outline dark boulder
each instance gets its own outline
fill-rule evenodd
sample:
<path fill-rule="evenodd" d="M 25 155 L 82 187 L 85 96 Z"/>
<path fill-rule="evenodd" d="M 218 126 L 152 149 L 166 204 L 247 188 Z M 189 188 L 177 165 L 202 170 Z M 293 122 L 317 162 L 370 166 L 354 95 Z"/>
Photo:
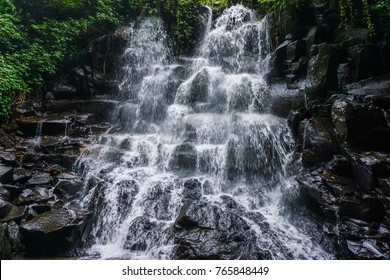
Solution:
<path fill-rule="evenodd" d="M 29 180 L 27 181 L 26 185 L 29 186 L 46 185 L 50 185 L 51 181 L 52 181 L 49 173 L 42 172 L 38 172 L 38 173 L 33 174 Z"/>
<path fill-rule="evenodd" d="M 380 109 L 372 105 L 365 103 L 360 103 L 352 100 L 344 99 L 340 99 L 335 101 L 332 107 L 332 120 L 336 131 L 341 141 L 345 141 L 353 147 L 367 150 L 374 149 L 385 150 L 390 150 L 389 142 L 390 144 L 390 129 L 387 123 L 388 121 L 382 109 Z"/>
<path fill-rule="evenodd" d="M 66 194 L 72 196 L 76 194 L 80 190 L 82 186 L 82 182 L 81 178 L 71 173 L 61 173 L 63 174 L 57 176 L 54 181 L 56 190 L 60 190 Z"/>
<path fill-rule="evenodd" d="M 15 167 L 18 166 L 18 161 L 16 155 L 11 152 L 0 152 L 0 159 L 3 164 L 7 166 Z"/>
<path fill-rule="evenodd" d="M 341 199 L 340 204 L 339 213 L 340 217 L 349 217 L 349 218 L 362 220 L 368 222 L 382 222 L 385 212 L 384 207 L 380 200 L 374 197 L 366 197 L 362 199 L 357 199 L 350 197 L 345 197 Z"/>
<path fill-rule="evenodd" d="M 358 80 L 366 79 L 373 76 L 378 76 L 384 74 L 384 65 L 383 60 L 381 56 L 380 49 L 377 45 L 371 44 L 367 44 L 365 45 L 355 45 L 349 48 L 348 49 L 348 53 L 352 60 L 354 64 L 354 68 L 356 72 L 356 76 Z"/>
<path fill-rule="evenodd" d="M 256 245 L 256 237 L 244 219 L 230 211 L 225 211 L 204 201 L 198 201 L 184 206 L 181 211 L 175 222 L 175 248 L 173 258 L 178 259 L 237 259 L 241 258 L 246 259 L 264 259 L 270 257 Z"/>
<path fill-rule="evenodd" d="M 317 163 L 326 162 L 332 159 L 333 155 L 340 153 L 340 149 L 338 145 L 337 137 L 334 135 L 331 121 L 327 119 L 321 118 L 311 118 L 310 120 L 301 123 L 300 128 L 300 133 L 302 137 L 302 147 L 303 151 L 302 158 L 303 162 L 308 166 L 311 166 Z"/>
<path fill-rule="evenodd" d="M 25 189 L 20 195 L 15 202 L 16 205 L 20 206 L 33 204 L 38 203 L 46 203 L 50 200 L 54 200 L 54 197 L 51 192 L 47 188 L 39 187 L 35 187 L 31 189 Z"/>
<path fill-rule="evenodd" d="M 312 96 L 326 97 L 328 91 L 336 91 L 338 88 L 338 66 L 340 62 L 345 55 L 342 49 L 335 45 L 334 45 L 324 43 L 318 46 L 318 54 L 314 56 L 309 60 L 305 88 L 306 93 Z"/>
<path fill-rule="evenodd" d="M 13 207 L 13 205 L 7 201 L 0 197 L 0 219 L 2 219 L 10 212 Z"/>
<path fill-rule="evenodd" d="M 27 212 L 27 207 L 25 206 L 14 206 L 8 213 L 1 221 L 1 222 L 5 222 L 14 221 L 18 223 L 24 218 Z"/>
<path fill-rule="evenodd" d="M 197 153 L 196 149 L 194 145 L 190 143 L 184 143 L 177 146 L 174 151 L 172 157 L 170 164 L 170 167 L 175 170 L 194 170 L 196 169 L 197 159 Z"/>
<path fill-rule="evenodd" d="M 6 260 L 11 259 L 11 243 L 8 237 L 7 232 L 7 225 L 5 224 L 0 224 L 0 259 L 2 260 Z"/>
<path fill-rule="evenodd" d="M 90 216 L 88 212 L 77 211 L 68 209 L 55 209 L 55 210 L 43 213 L 21 224 L 20 230 L 23 244 L 28 252 L 36 255 L 51 256 L 63 253 L 71 248 L 79 245 L 85 239 L 88 234 L 88 232 Z"/>
<path fill-rule="evenodd" d="M 13 173 L 13 168 L 5 166 L 2 164 L 0 164 L 0 183 L 7 184 L 11 182 L 12 181 Z"/>
<path fill-rule="evenodd" d="M 65 81 L 61 81 L 63 82 L 56 83 L 53 87 L 52 90 L 52 94 L 54 98 L 54 99 L 58 100 L 67 99 L 74 99 L 78 97 L 78 95 L 77 90 L 75 86 Z M 48 93 L 45 97 L 49 97 Z"/>
<path fill-rule="evenodd" d="M 15 184 L 19 183 L 22 184 L 26 183 L 29 178 L 31 177 L 31 173 L 26 170 L 23 168 L 15 168 L 13 174 L 13 182 L 11 183 Z"/>

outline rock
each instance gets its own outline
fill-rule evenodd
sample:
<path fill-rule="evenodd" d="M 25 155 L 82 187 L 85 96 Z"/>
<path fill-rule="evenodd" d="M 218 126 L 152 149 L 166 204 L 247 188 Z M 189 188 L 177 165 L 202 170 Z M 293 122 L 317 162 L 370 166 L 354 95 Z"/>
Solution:
<path fill-rule="evenodd" d="M 334 155 L 331 161 L 327 163 L 326 168 L 326 169 L 329 173 L 334 174 L 341 176 L 348 177 L 352 177 L 353 175 L 351 165 L 348 160 L 348 159 L 341 155 Z"/>
<path fill-rule="evenodd" d="M 13 153 L 9 152 L 0 152 L 0 159 L 3 164 L 7 166 L 14 167 L 18 166 L 18 162 L 17 158 Z"/>
<path fill-rule="evenodd" d="M 303 56 L 305 56 L 307 51 L 306 48 L 305 42 L 302 40 L 298 40 L 288 44 L 286 50 L 286 57 L 288 61 L 293 62 L 297 62 Z"/>
<path fill-rule="evenodd" d="M 317 211 L 319 206 L 328 208 L 330 206 L 334 205 L 337 201 L 335 197 L 329 192 L 325 184 L 323 179 L 320 175 L 310 174 L 305 174 L 303 173 L 296 177 L 296 179 L 299 184 L 300 188 L 300 192 L 303 196 L 303 197 L 307 199 L 311 202 L 315 202 L 316 207 Z"/>
<path fill-rule="evenodd" d="M 330 120 L 317 118 L 313 118 L 305 122 L 302 122 L 300 126 L 300 133 L 302 136 L 302 147 L 303 151 L 302 158 L 303 162 L 308 166 L 311 166 L 317 163 L 326 162 L 332 159 L 333 155 L 340 153 L 340 149 L 338 145 L 337 138 L 332 131 L 332 125 Z"/>
<path fill-rule="evenodd" d="M 239 215 L 236 215 L 229 211 L 224 211 L 216 206 L 208 205 L 208 203 L 203 201 L 199 201 L 184 206 L 181 211 L 175 222 L 175 244 L 174 259 L 236 259 L 240 258 L 247 259 L 265 259 L 270 257 L 264 252 L 256 245 L 256 237 L 247 224 Z"/>
<path fill-rule="evenodd" d="M 324 43 L 318 46 L 319 49 L 318 54 L 311 58 L 308 63 L 308 74 L 306 79 L 305 90 L 308 94 L 312 95 L 316 95 L 322 97 L 326 96 L 328 91 L 336 91 L 338 88 L 338 76 L 337 78 L 338 65 L 340 61 L 343 56 L 343 52 L 341 49 L 334 45 Z"/>
<path fill-rule="evenodd" d="M 367 42 L 368 40 L 368 36 L 369 34 L 368 29 L 360 28 L 355 28 L 350 26 L 346 26 L 344 27 L 340 27 L 335 30 L 333 38 L 335 43 L 337 44 L 341 44 L 345 47 L 349 47 L 355 45 L 363 44 Z"/>
<path fill-rule="evenodd" d="M 358 103 L 358 102 L 346 99 L 340 99 L 335 101 L 332 107 L 332 121 L 336 131 L 341 141 L 346 141 L 350 146 L 364 150 L 369 150 L 373 149 L 378 150 L 390 150 L 388 143 L 390 143 L 390 128 L 387 123 L 386 117 L 381 109 L 365 103 Z"/>
<path fill-rule="evenodd" d="M 61 166 L 57 164 L 55 164 L 51 166 L 50 170 L 50 174 L 51 176 L 55 176 L 61 174 L 63 172 L 64 168 Z"/>
<path fill-rule="evenodd" d="M 191 179 L 184 182 L 183 199 L 186 200 L 198 200 L 201 198 L 202 194 L 202 187 L 201 182 L 197 179 Z"/>
<path fill-rule="evenodd" d="M 320 105 L 313 105 L 312 110 L 312 116 L 315 118 L 331 118 L 331 113 L 332 105 L 330 104 L 322 104 Z"/>
<path fill-rule="evenodd" d="M 275 92 L 271 96 L 271 112 L 277 116 L 282 117 L 287 117 L 290 111 L 305 107 L 305 102 L 304 95 L 302 91 L 298 89 L 288 89 L 283 85 L 273 85 L 270 91 Z"/>
<path fill-rule="evenodd" d="M 64 81 L 59 83 L 58 83 L 53 87 L 52 92 L 54 99 L 58 100 L 67 99 L 65 100 L 71 99 L 75 99 L 78 97 L 78 93 L 76 87 Z"/>
<path fill-rule="evenodd" d="M 50 192 L 47 188 L 39 187 L 35 187 L 31 189 L 25 189 L 20 195 L 15 202 L 18 206 L 33 204 L 38 203 L 47 203 L 50 199 L 54 200 L 54 198 Z"/>
<path fill-rule="evenodd" d="M 24 184 L 30 177 L 31 175 L 32 174 L 23 168 L 15 168 L 13 174 L 13 179 L 12 183 L 15 184 L 19 183 Z"/>
<path fill-rule="evenodd" d="M 3 185 L 3 188 L 8 192 L 9 198 L 8 196 L 9 201 L 11 201 L 15 198 L 20 195 L 22 191 L 26 188 L 25 186 L 15 185 L 11 185 L 5 184 L 7 185 Z"/>
<path fill-rule="evenodd" d="M 13 221 L 12 221 L 8 223 L 7 232 L 11 246 L 13 252 L 16 252 L 20 250 L 22 245 L 21 244 L 19 226 Z"/>
<path fill-rule="evenodd" d="M 55 185 L 55 188 L 65 192 L 66 194 L 70 195 L 74 195 L 80 190 L 82 186 L 82 182 L 80 178 L 74 174 L 70 173 L 61 173 L 63 174 L 57 176 L 54 181 Z"/>
<path fill-rule="evenodd" d="M 0 198 L 1 198 L 5 200 L 9 201 L 10 197 L 10 193 L 0 182 Z"/>
<path fill-rule="evenodd" d="M 290 110 L 287 118 L 287 122 L 291 130 L 294 137 L 297 137 L 298 135 L 298 131 L 300 122 L 305 119 L 310 119 L 312 116 L 312 110 L 309 110 L 302 108 L 298 110 Z"/>
<path fill-rule="evenodd" d="M 42 214 L 41 214 L 21 224 L 20 229 L 23 242 L 27 252 L 32 253 L 36 255 L 51 256 L 66 252 L 68 250 L 79 245 L 81 241 L 85 240 L 87 234 L 89 219 L 89 212 L 85 212 L 66 209 L 56 209 Z"/>
<path fill-rule="evenodd" d="M 190 143 L 184 143 L 177 146 L 174 151 L 172 157 L 170 164 L 170 167 L 175 170 L 182 170 L 180 169 L 189 170 L 194 170 L 196 169 L 197 157 L 197 153 L 196 149 L 194 145 Z"/>
<path fill-rule="evenodd" d="M 341 88 L 344 94 L 355 96 L 362 96 L 364 101 L 372 102 L 372 105 L 376 106 L 383 109 L 390 109 L 389 95 L 390 83 L 390 77 L 388 74 L 387 76 L 373 77 L 346 85 Z"/>
<path fill-rule="evenodd" d="M 176 98 L 179 103 L 186 104 L 193 106 L 197 103 L 202 102 L 206 102 L 209 92 L 209 85 L 210 79 L 208 71 L 206 69 L 202 69 L 202 70 L 195 74 L 195 76 L 190 80 L 188 86 L 187 84 L 180 86 L 177 92 L 177 96 Z"/>
<path fill-rule="evenodd" d="M 348 217 L 361 220 L 368 222 L 378 222 L 380 223 L 383 219 L 385 213 L 384 211 L 384 207 L 380 200 L 376 198 L 372 197 L 366 197 L 362 199 L 357 199 L 350 197 L 343 197 L 340 202 L 339 213 L 340 217 Z"/>
<path fill-rule="evenodd" d="M 49 185 L 51 182 L 50 174 L 48 173 L 43 172 L 40 172 L 33 174 L 29 180 L 27 181 L 26 185 L 29 186 L 45 185 Z"/>
<path fill-rule="evenodd" d="M 339 64 L 337 72 L 338 78 L 338 85 L 341 86 L 343 86 L 352 83 L 355 79 L 353 71 L 353 67 L 352 63 L 343 63 Z"/>
<path fill-rule="evenodd" d="M 53 112 L 60 113 L 71 111 L 76 111 L 82 114 L 94 114 L 97 122 L 111 121 L 111 114 L 114 110 L 117 104 L 117 101 L 111 100 L 58 100 L 60 101 L 55 101 L 46 109 Z"/>
<path fill-rule="evenodd" d="M 356 72 L 356 76 L 358 80 L 369 78 L 369 77 L 382 75 L 384 72 L 384 66 L 379 47 L 373 44 L 367 44 L 363 45 L 355 45 L 349 48 L 348 49 L 348 53 L 352 60 L 354 64 L 354 68 Z"/>
<path fill-rule="evenodd" d="M 80 67 L 73 69 L 74 78 L 76 83 L 76 88 L 78 95 L 79 99 L 88 99 L 92 97 L 88 79 L 88 75 L 85 70 L 84 68 Z"/>
<path fill-rule="evenodd" d="M 3 219 L 10 211 L 13 207 L 14 206 L 2 198 L 0 198 L 0 219 Z"/>
<path fill-rule="evenodd" d="M 322 27 L 312 27 L 309 31 L 305 39 L 306 45 L 306 49 L 309 50 L 311 49 L 313 45 L 317 45 L 325 43 L 330 41 L 328 37 L 328 33 L 326 29 Z"/>
<path fill-rule="evenodd" d="M 22 220 L 26 213 L 27 209 L 27 207 L 26 206 L 22 206 L 18 207 L 16 206 L 12 208 L 8 213 L 1 221 L 1 222 L 5 222 L 14 221 L 18 223 Z"/>
<path fill-rule="evenodd" d="M 378 187 L 384 195 L 389 196 L 390 196 L 390 178 L 378 178 Z"/>
<path fill-rule="evenodd" d="M 11 244 L 9 238 L 8 239 L 6 228 L 7 230 L 6 224 L 0 224 L 0 259 L 3 260 L 11 259 Z"/>
<path fill-rule="evenodd" d="M 12 180 L 13 172 L 13 168 L 4 166 L 3 164 L 0 164 L 0 183 L 7 184 L 11 182 Z"/>
<path fill-rule="evenodd" d="M 356 259 L 370 260 L 377 259 L 388 259 L 389 255 L 383 252 L 383 250 L 378 246 L 378 242 L 374 239 L 366 239 L 362 240 L 355 241 L 351 240 L 347 240 L 347 243 L 348 249 Z"/>

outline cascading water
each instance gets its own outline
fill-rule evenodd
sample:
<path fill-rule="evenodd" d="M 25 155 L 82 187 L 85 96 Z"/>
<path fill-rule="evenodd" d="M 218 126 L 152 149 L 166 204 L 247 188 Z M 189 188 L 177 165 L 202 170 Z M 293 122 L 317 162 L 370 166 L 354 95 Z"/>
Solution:
<path fill-rule="evenodd" d="M 80 204 L 94 212 L 93 244 L 89 251 L 90 256 L 105 258 L 159 259 L 164 258 L 235 258 L 308 259 L 331 258 L 322 248 L 289 222 L 282 214 L 282 192 L 294 183 L 289 177 L 294 173 L 293 141 L 285 120 L 269 114 L 270 92 L 263 78 L 263 62 L 271 49 L 266 20 L 257 21 L 254 13 L 240 4 L 225 11 L 211 29 L 211 10 L 209 10 L 208 28 L 196 57 L 180 60 L 181 64 L 175 64 L 169 51 L 168 38 L 160 20 L 151 17 L 129 30 L 129 45 L 123 57 L 127 63 L 120 88 L 124 101 L 117 109 L 114 115 L 115 126 L 83 154 L 77 163 L 85 178 L 84 198 Z"/>

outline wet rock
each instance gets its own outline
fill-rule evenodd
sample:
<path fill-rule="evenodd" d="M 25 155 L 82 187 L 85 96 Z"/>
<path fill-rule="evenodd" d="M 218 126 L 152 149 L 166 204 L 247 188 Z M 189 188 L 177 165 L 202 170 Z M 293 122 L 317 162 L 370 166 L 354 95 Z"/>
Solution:
<path fill-rule="evenodd" d="M 285 85 L 274 85 L 271 90 L 273 93 L 271 97 L 271 112 L 277 116 L 283 117 L 287 117 L 290 111 L 305 107 L 305 101 L 303 92 L 298 89 L 289 89 L 285 88 Z"/>
<path fill-rule="evenodd" d="M 10 193 L 5 187 L 5 186 L 0 183 L 0 198 L 4 199 L 5 200 L 9 201 L 11 196 L 10 197 Z"/>
<path fill-rule="evenodd" d="M 310 119 L 312 116 L 312 110 L 309 110 L 302 108 L 298 110 L 290 110 L 290 111 L 287 118 L 287 122 L 292 132 L 293 136 L 297 138 L 298 134 L 299 125 L 302 120 L 306 119 Z"/>
<path fill-rule="evenodd" d="M 326 168 L 329 173 L 338 175 L 346 177 L 352 177 L 353 175 L 351 165 L 346 157 L 345 157 L 341 155 L 334 155 L 332 159 L 328 164 L 327 162 Z"/>
<path fill-rule="evenodd" d="M 67 209 L 55 209 L 55 210 L 41 214 L 21 224 L 20 230 L 23 242 L 27 252 L 45 256 L 50 256 L 65 252 L 69 249 L 78 245 L 85 238 L 88 233 L 86 231 L 89 220 L 89 213 Z"/>
<path fill-rule="evenodd" d="M 194 145 L 190 143 L 184 143 L 176 147 L 174 152 L 173 153 L 172 159 L 170 163 L 170 167 L 173 169 L 178 170 L 182 169 L 187 170 L 194 170 L 196 169 L 197 157 L 197 153 L 196 149 Z"/>
<path fill-rule="evenodd" d="M 82 114 L 94 114 L 97 122 L 110 121 L 111 114 L 114 110 L 115 106 L 117 105 L 117 101 L 109 100 L 59 100 L 52 103 L 47 109 L 53 112 L 60 113 L 72 111 L 75 111 Z"/>
<path fill-rule="evenodd" d="M 0 198 L 0 219 L 4 218 L 10 211 L 13 207 L 13 205 L 7 201 L 2 198 Z"/>
<path fill-rule="evenodd" d="M 317 204 L 317 206 L 324 206 L 329 207 L 337 202 L 336 198 L 329 192 L 325 184 L 323 179 L 320 175 L 308 174 L 301 174 L 295 179 L 298 181 L 300 188 L 300 192 L 304 197 Z"/>
<path fill-rule="evenodd" d="M 369 152 L 357 153 L 350 150 L 345 147 L 343 149 L 346 156 L 352 166 L 352 168 L 357 185 L 363 190 L 367 191 L 372 189 L 375 185 L 375 180 L 378 178 L 385 178 L 390 177 L 390 159 L 389 155 L 377 152 Z"/>
<path fill-rule="evenodd" d="M 73 73 L 76 84 L 76 88 L 78 95 L 79 98 L 84 99 L 88 99 L 92 97 L 88 79 L 88 74 L 85 70 L 84 68 L 80 67 L 73 69 Z"/>
<path fill-rule="evenodd" d="M 368 78 L 374 76 L 378 76 L 384 73 L 384 66 L 379 47 L 373 44 L 367 44 L 365 45 L 355 45 L 349 48 L 348 49 L 348 53 L 350 57 L 351 57 L 353 61 L 357 79 L 360 80 Z"/>
<path fill-rule="evenodd" d="M 338 81 L 337 72 L 339 63 L 341 59 L 344 55 L 342 50 L 334 45 L 326 44 L 325 43 L 318 46 L 319 49 L 318 54 L 310 59 L 308 63 L 308 73 L 305 86 L 305 91 L 310 95 L 316 95 L 322 97 L 326 96 L 327 91 L 336 91 L 338 88 Z"/>
<path fill-rule="evenodd" d="M 373 77 L 364 80 L 343 86 L 342 89 L 343 93 L 354 96 L 362 96 L 363 100 L 367 101 L 373 105 L 380 108 L 385 109 L 390 109 L 389 93 L 390 85 L 390 76 L 389 75 L 385 76 L 377 77 Z"/>
<path fill-rule="evenodd" d="M 320 105 L 313 105 L 312 110 L 312 116 L 316 118 L 331 118 L 331 113 L 332 105 L 330 104 L 322 104 Z"/>
<path fill-rule="evenodd" d="M 354 258 L 361 259 L 371 260 L 374 259 L 388 259 L 389 255 L 383 252 L 382 250 L 375 239 L 366 239 L 362 240 L 356 241 L 351 240 L 347 240 L 347 242 L 348 250 L 353 254 Z"/>
<path fill-rule="evenodd" d="M 183 96 L 179 95 L 178 100 L 182 102 L 180 103 L 194 105 L 197 103 L 202 102 L 206 102 L 207 100 L 209 88 L 209 74 L 207 70 L 203 69 L 195 75 L 189 86 L 189 88 L 187 92 L 183 92 Z M 185 88 L 181 89 L 179 87 L 178 92 L 179 94 L 181 90 L 186 90 Z"/>
<path fill-rule="evenodd" d="M 0 224 L 0 259 L 3 260 L 11 259 L 11 244 L 6 231 L 7 227 L 6 224 Z"/>
<path fill-rule="evenodd" d="M 1 222 L 5 222 L 14 221 L 18 223 L 22 220 L 26 213 L 27 209 L 27 207 L 25 206 L 14 206 L 8 213 L 1 221 Z"/>
<path fill-rule="evenodd" d="M 184 207 L 175 222 L 175 246 L 174 259 L 236 259 L 240 258 L 247 259 L 263 259 L 267 258 L 267 254 L 263 252 L 256 245 L 256 238 L 248 225 L 240 216 L 236 215 L 229 211 L 224 211 L 216 206 L 213 206 L 203 201 L 198 201 Z"/>
<path fill-rule="evenodd" d="M 340 99 L 335 101 L 332 107 L 332 121 L 336 131 L 341 141 L 345 141 L 353 147 L 368 150 L 372 149 L 389 150 L 390 136 L 390 128 L 388 127 L 386 118 L 382 110 L 374 106 L 364 103 L 360 103 L 352 100 L 344 99 Z"/>
<path fill-rule="evenodd" d="M 338 77 L 338 84 L 340 87 L 351 83 L 355 80 L 352 63 L 340 63 L 338 67 L 338 73 L 337 71 Z"/>
<path fill-rule="evenodd" d="M 31 189 L 25 189 L 20 195 L 15 202 L 18 206 L 33 204 L 38 203 L 46 203 L 50 200 L 54 198 L 50 192 L 47 188 L 39 187 L 35 187 Z"/>
<path fill-rule="evenodd" d="M 355 45 L 364 44 L 368 41 L 368 37 L 369 33 L 368 29 L 360 28 L 355 28 L 350 26 L 346 26 L 344 27 L 340 27 L 335 30 L 334 35 L 334 42 L 338 44 L 342 44 L 345 47 L 349 47 Z"/>
<path fill-rule="evenodd" d="M 340 202 L 339 213 L 340 217 L 345 217 L 344 216 L 369 222 L 378 222 L 380 223 L 383 219 L 385 213 L 383 203 L 382 205 L 381 200 L 373 197 L 366 197 L 362 199 L 357 199 L 350 197 L 343 197 Z"/>
<path fill-rule="evenodd" d="M 8 191 L 9 196 L 8 199 L 10 201 L 11 201 L 20 195 L 21 193 L 26 187 L 22 185 L 11 185 L 7 184 L 3 185 L 3 187 L 6 191 Z"/>
<path fill-rule="evenodd" d="M 199 180 L 195 179 L 191 179 L 184 182 L 183 198 L 185 199 L 194 200 L 198 200 L 201 198 L 202 194 L 202 188 L 201 183 Z"/>
<path fill-rule="evenodd" d="M 0 183 L 6 184 L 11 182 L 12 180 L 13 172 L 13 168 L 4 166 L 3 164 L 0 164 Z"/>
<path fill-rule="evenodd" d="M 390 196 L 390 178 L 378 178 L 378 187 L 384 195 L 389 196 Z"/>
<path fill-rule="evenodd" d="M 288 61 L 293 62 L 297 62 L 301 57 L 306 55 L 306 46 L 304 41 L 302 40 L 296 40 L 298 41 L 291 42 L 291 43 L 287 45 L 286 52 L 286 57 Z"/>
<path fill-rule="evenodd" d="M 80 178 L 74 174 L 70 173 L 62 173 L 62 174 L 56 177 L 54 181 L 55 185 L 55 188 L 60 190 L 71 196 L 76 194 L 81 188 L 82 186 L 82 182 Z"/>
<path fill-rule="evenodd" d="M 13 179 L 12 183 L 15 184 L 19 183 L 22 184 L 26 183 L 29 178 L 30 178 L 31 175 L 32 174 L 23 168 L 15 168 L 13 174 Z"/>
<path fill-rule="evenodd" d="M 311 49 L 313 45 L 317 45 L 328 42 L 329 41 L 328 34 L 327 30 L 325 28 L 321 27 L 312 27 L 309 31 L 305 39 L 308 51 L 309 50 Z"/>
<path fill-rule="evenodd" d="M 77 94 L 78 95 L 76 87 L 68 83 L 64 82 L 60 82 L 55 85 L 54 86 L 52 90 L 52 94 L 54 98 L 54 99 L 58 100 L 67 99 L 73 99 L 77 98 Z"/>
<path fill-rule="evenodd" d="M 4 165 L 14 167 L 18 166 L 18 161 L 16 155 L 10 152 L 0 152 L 0 159 L 1 161 Z"/>
<path fill-rule="evenodd" d="M 311 166 L 317 163 L 326 162 L 332 159 L 333 155 L 338 154 L 340 151 L 336 137 L 332 131 L 332 125 L 330 120 L 317 118 L 312 118 L 304 123 L 302 122 L 300 126 L 300 132 L 303 139 L 302 143 L 303 149 L 302 160 L 307 166 Z"/>
<path fill-rule="evenodd" d="M 61 174 L 64 170 L 65 169 L 61 166 L 57 164 L 55 164 L 51 166 L 50 170 L 50 174 L 51 176 L 55 176 Z"/>
<path fill-rule="evenodd" d="M 38 172 L 38 173 L 33 174 L 29 180 L 27 181 L 26 185 L 29 186 L 45 185 L 49 185 L 51 182 L 51 178 L 49 173 L 42 172 Z"/>
<path fill-rule="evenodd" d="M 13 252 L 17 252 L 21 249 L 22 245 L 21 243 L 20 236 L 19 226 L 13 221 L 12 220 L 9 224 L 8 222 L 7 231 L 7 235 L 8 235 L 11 246 Z"/>

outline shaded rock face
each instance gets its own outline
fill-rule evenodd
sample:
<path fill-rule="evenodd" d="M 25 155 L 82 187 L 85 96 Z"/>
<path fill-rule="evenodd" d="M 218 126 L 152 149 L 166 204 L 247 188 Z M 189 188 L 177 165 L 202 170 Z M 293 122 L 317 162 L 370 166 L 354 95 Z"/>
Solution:
<path fill-rule="evenodd" d="M 300 203 L 313 218 L 323 233 L 330 237 L 337 248 L 336 257 L 350 259 L 390 259 L 389 219 L 390 215 L 387 197 L 389 193 L 390 114 L 390 79 L 386 72 L 386 59 L 383 53 L 383 43 L 368 43 L 368 30 L 350 27 L 338 27 L 336 22 L 331 29 L 323 29 L 319 20 L 317 26 L 310 29 L 305 38 L 297 37 L 278 46 L 272 56 L 269 77 L 272 86 L 284 82 L 287 89 L 296 88 L 305 98 L 304 106 L 292 108 L 288 115 L 288 122 L 297 143 L 296 150 L 301 153 L 304 168 L 296 178 L 299 185 L 298 192 L 298 201 L 293 202 L 294 208 Z M 298 220 L 301 214 L 292 212 L 292 219 Z M 301 41 L 305 44 L 306 52 L 301 51 Z M 326 18 L 325 12 L 319 12 L 322 18 Z M 308 63 L 297 63 L 304 60 Z"/>

